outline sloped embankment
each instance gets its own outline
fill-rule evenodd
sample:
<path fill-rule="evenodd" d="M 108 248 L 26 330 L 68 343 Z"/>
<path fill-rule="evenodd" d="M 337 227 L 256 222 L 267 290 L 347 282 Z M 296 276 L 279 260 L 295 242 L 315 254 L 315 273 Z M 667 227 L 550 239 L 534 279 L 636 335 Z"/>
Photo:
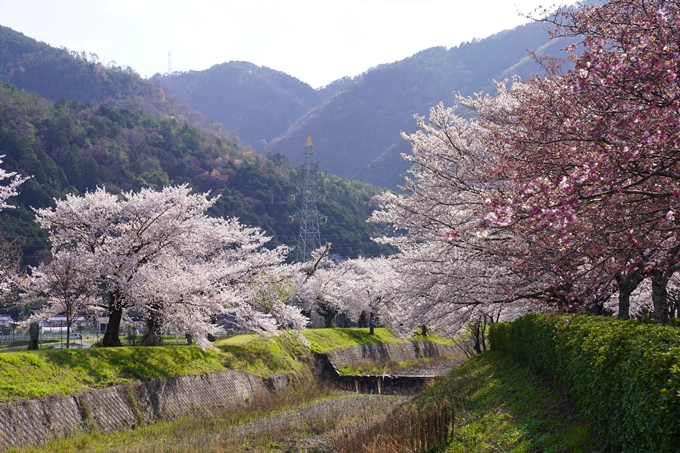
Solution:
<path fill-rule="evenodd" d="M 229 370 L 205 375 L 176 377 L 149 381 L 137 381 L 101 389 L 94 389 L 68 396 L 57 395 L 29 400 L 0 403 L 0 450 L 15 446 L 40 445 L 55 437 L 63 436 L 76 432 L 94 429 L 103 433 L 110 433 L 161 420 L 167 420 L 193 412 L 225 411 L 241 406 L 252 398 L 266 394 L 267 388 L 261 378 L 238 370 Z"/>
<path fill-rule="evenodd" d="M 170 420 L 192 413 L 218 413 L 235 409 L 254 398 L 267 398 L 268 393 L 285 387 L 289 376 L 310 380 L 312 359 L 308 351 L 295 336 L 283 336 L 271 341 L 252 335 L 229 338 L 216 343 L 217 350 L 205 351 L 192 347 L 129 348 L 45 351 L 0 354 L 0 398 L 8 401 L 0 404 L 0 447 L 39 445 L 53 438 L 79 432 L 86 433 L 92 430 L 107 433 L 119 431 L 161 420 Z M 338 333 L 324 328 L 322 333 L 310 331 L 305 334 L 331 343 L 321 344 L 312 342 L 312 350 L 323 348 L 341 364 L 352 360 L 397 361 L 417 359 L 440 351 L 445 346 L 401 341 L 382 329 L 377 336 L 369 336 L 360 329 L 343 329 Z M 337 352 L 331 351 L 334 337 L 346 337 L 335 343 L 342 346 L 359 345 Z M 31 395 L 40 396 L 32 399 L 19 399 Z"/>

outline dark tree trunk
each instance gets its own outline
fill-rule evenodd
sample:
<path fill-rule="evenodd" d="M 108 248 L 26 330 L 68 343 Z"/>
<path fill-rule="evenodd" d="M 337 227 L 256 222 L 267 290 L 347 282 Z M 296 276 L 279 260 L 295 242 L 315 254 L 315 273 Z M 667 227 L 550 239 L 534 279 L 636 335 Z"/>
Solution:
<path fill-rule="evenodd" d="M 29 337 L 28 350 L 39 350 L 39 341 L 40 327 L 38 322 L 31 322 L 29 329 Z"/>
<path fill-rule="evenodd" d="M 427 337 L 428 330 L 426 325 L 422 325 L 422 327 L 421 332 L 424 337 Z"/>
<path fill-rule="evenodd" d="M 376 316 L 372 311 L 369 315 L 369 333 L 370 335 L 374 335 L 376 320 Z"/>
<path fill-rule="evenodd" d="M 107 328 L 102 341 L 102 346 L 107 347 L 111 347 L 122 346 L 120 339 L 120 325 L 123 311 L 122 308 L 109 308 L 109 321 L 107 325 Z"/>
<path fill-rule="evenodd" d="M 629 275 L 622 277 L 617 277 L 617 281 L 619 294 L 618 317 L 622 319 L 630 319 L 630 296 L 632 293 L 644 279 L 644 278 L 638 270 Z"/>
<path fill-rule="evenodd" d="M 146 334 L 142 338 L 140 344 L 144 346 L 159 346 L 163 345 L 162 332 L 162 322 L 158 313 L 157 312 L 153 312 L 148 315 L 147 320 L 147 330 Z"/>
<path fill-rule="evenodd" d="M 318 314 L 324 318 L 324 323 L 326 328 L 335 327 L 334 318 L 338 314 L 338 310 L 334 306 L 327 304 L 322 301 L 318 301 L 316 305 L 316 310 Z"/>
<path fill-rule="evenodd" d="M 193 343 L 193 338 L 191 334 L 187 333 L 185 333 L 185 338 L 187 346 L 188 345 L 192 345 Z"/>
<path fill-rule="evenodd" d="M 667 300 L 667 285 L 672 273 L 660 271 L 655 271 L 651 274 L 652 288 L 652 299 L 654 307 L 654 311 L 655 319 L 658 324 L 669 324 L 670 322 L 668 305 Z"/>
<path fill-rule="evenodd" d="M 335 314 L 326 314 L 324 317 L 325 328 L 331 328 L 336 327 L 334 322 Z"/>
<path fill-rule="evenodd" d="M 587 310 L 591 313 L 598 316 L 602 316 L 604 313 L 604 301 L 598 300 L 590 305 Z"/>

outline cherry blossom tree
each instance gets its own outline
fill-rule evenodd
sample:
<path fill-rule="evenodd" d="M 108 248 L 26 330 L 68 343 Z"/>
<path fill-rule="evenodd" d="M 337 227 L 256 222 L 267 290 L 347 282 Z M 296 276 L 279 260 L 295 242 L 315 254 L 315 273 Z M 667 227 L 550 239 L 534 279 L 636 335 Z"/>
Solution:
<path fill-rule="evenodd" d="M 66 318 L 66 348 L 70 347 L 70 335 L 74 321 L 78 315 L 84 312 L 92 303 L 95 293 L 95 282 L 86 270 L 92 266 L 87 261 L 92 258 L 68 250 L 63 250 L 53 255 L 50 263 L 43 263 L 32 270 L 29 288 L 30 294 L 47 296 L 47 305 L 31 316 L 27 322 L 34 322 L 41 319 L 46 319 L 58 314 L 64 314 Z"/>
<path fill-rule="evenodd" d="M 339 266 L 320 251 L 314 251 L 312 255 L 312 260 L 302 266 L 296 275 L 295 280 L 296 293 L 295 297 L 296 305 L 300 307 L 302 311 L 310 316 L 315 312 L 323 318 L 325 327 L 333 327 L 334 317 L 344 310 L 344 301 L 341 297 L 340 288 L 343 278 L 343 273 Z"/>
<path fill-rule="evenodd" d="M 192 194 L 187 185 L 154 191 L 150 189 L 113 195 L 100 188 L 81 197 L 69 195 L 63 200 L 56 200 L 56 208 L 36 210 L 38 222 L 49 231 L 54 254 L 66 251 L 86 257 L 86 271 L 102 294 L 97 305 L 108 311 L 109 323 L 103 341 L 104 346 L 120 346 L 119 331 L 124 311 L 133 307 L 147 315 L 150 330 L 149 343 L 156 344 L 163 327 L 172 327 L 191 334 L 199 343 L 204 342 L 204 334 L 211 333 L 210 316 L 226 310 L 235 311 L 248 327 L 262 331 L 273 331 L 278 324 L 275 314 L 282 318 L 289 314 L 297 326 L 302 318 L 292 310 L 279 307 L 269 313 L 261 313 L 251 302 L 256 286 L 265 274 L 274 279 L 281 275 L 280 266 L 287 250 L 284 246 L 269 251 L 263 246 L 270 240 L 259 229 L 242 226 L 236 219 L 220 219 L 207 217 L 204 212 L 216 202 L 205 194 Z"/>
<path fill-rule="evenodd" d="M 605 3 L 585 4 L 553 17 L 554 35 L 583 36 L 583 52 L 570 57 L 574 68 L 563 72 L 560 60 L 544 60 L 548 75 L 525 82 L 498 83 L 496 96 L 459 97 L 453 108 L 433 107 L 428 118 L 417 118 L 420 131 L 404 137 L 412 142 L 412 154 L 404 157 L 416 165 L 404 188 L 411 196 L 384 195 L 373 220 L 388 223 L 405 232 L 400 245 L 404 261 L 431 246 L 422 273 L 436 269 L 437 256 L 448 262 L 445 271 L 455 269 L 481 284 L 467 286 L 489 290 L 480 300 L 505 303 L 535 298 L 568 310 L 601 307 L 614 293 L 619 295 L 619 316 L 628 318 L 631 294 L 646 277 L 650 277 L 656 321 L 668 322 L 667 284 L 680 266 L 680 240 L 676 215 L 679 197 L 680 101 L 677 75 L 680 68 L 679 5 L 677 1 L 613 0 Z M 440 280 L 431 275 L 425 288 L 442 289 L 455 278 L 451 275 Z M 458 107 L 475 111 L 470 120 L 456 116 Z"/>
<path fill-rule="evenodd" d="M 4 181 L 0 187 L 0 209 L 12 208 L 16 207 L 7 203 L 7 199 L 18 194 L 17 187 L 30 178 L 21 176 L 16 172 L 8 172 L 0 167 L 0 181 Z M 5 155 L 0 155 L 0 163 L 2 163 L 2 159 Z"/>
<path fill-rule="evenodd" d="M 392 317 L 394 311 L 389 308 L 396 296 L 395 292 L 399 286 L 399 278 L 390 259 L 382 257 L 374 258 L 366 258 L 360 257 L 355 259 L 345 261 L 338 266 L 337 273 L 340 277 L 336 286 L 337 293 L 336 298 L 341 301 L 342 310 L 351 320 L 358 322 L 362 317 L 366 317 L 370 335 L 374 334 L 375 327 L 380 323 L 389 325 L 394 324 Z"/>
<path fill-rule="evenodd" d="M 416 133 L 402 136 L 412 144 L 412 153 L 403 157 L 414 164 L 404 186 L 407 195 L 385 193 L 375 199 L 381 207 L 372 214 L 371 221 L 391 225 L 398 234 L 380 240 L 391 244 L 399 250 L 393 261 L 400 282 L 404 282 L 393 301 L 395 316 L 399 321 L 395 326 L 410 330 L 417 326 L 425 326 L 441 333 L 453 335 L 470 323 L 487 316 L 497 320 L 504 306 L 509 317 L 526 305 L 526 299 L 541 296 L 540 286 L 536 282 L 522 283 L 513 271 L 511 257 L 498 253 L 496 249 L 509 238 L 508 232 L 479 225 L 486 209 L 485 201 L 498 186 L 505 183 L 486 172 L 496 158 L 484 148 L 489 134 L 478 121 L 461 118 L 455 114 L 458 105 L 448 108 L 440 104 L 431 109 L 429 117 L 416 117 L 419 129 Z"/>
<path fill-rule="evenodd" d="M 626 317 L 627 296 L 646 275 L 650 277 L 657 322 L 668 322 L 667 284 L 679 265 L 680 244 L 676 217 L 679 189 L 678 145 L 680 128 L 678 75 L 680 50 L 677 35 L 680 18 L 678 1 L 612 0 L 563 11 L 562 20 L 555 18 L 555 35 L 583 36 L 583 53 L 571 57 L 575 69 L 563 72 L 555 61 L 547 61 L 548 77 L 535 79 L 526 84 L 518 84 L 506 93 L 511 102 L 500 108 L 476 109 L 492 131 L 502 158 L 497 169 L 515 182 L 515 191 L 501 193 L 492 200 L 489 220 L 540 231 L 543 225 L 552 225 L 556 244 L 560 241 L 581 255 L 571 267 L 573 273 L 586 271 L 591 275 L 609 276 L 619 284 L 620 316 Z M 570 246 L 575 237 L 582 245 Z"/>
<path fill-rule="evenodd" d="M 21 255 L 20 250 L 16 242 L 7 241 L 6 237 L 0 237 L 0 301 L 5 302 L 12 299 L 16 296 L 18 289 L 22 284 L 24 273 L 20 267 Z M 0 167 L 0 210 L 8 208 L 12 209 L 16 207 L 7 203 L 7 199 L 18 194 L 17 187 L 28 179 L 27 177 L 21 177 L 17 172 L 8 172 Z M 0 164 L 2 163 L 2 159 L 5 155 L 0 155 Z"/>

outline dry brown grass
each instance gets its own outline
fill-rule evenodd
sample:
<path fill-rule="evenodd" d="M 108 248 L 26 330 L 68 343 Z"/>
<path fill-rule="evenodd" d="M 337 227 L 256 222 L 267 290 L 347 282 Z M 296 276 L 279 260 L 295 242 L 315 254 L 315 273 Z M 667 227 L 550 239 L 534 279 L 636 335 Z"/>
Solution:
<path fill-rule="evenodd" d="M 424 453 L 445 445 L 451 440 L 453 433 L 454 419 L 453 406 L 445 399 L 442 403 L 430 406 L 419 412 L 414 405 L 407 409 L 403 408 L 380 419 L 368 418 L 361 421 L 340 426 L 333 434 L 334 443 L 338 453 L 391 453 L 395 452 L 414 453 Z"/>

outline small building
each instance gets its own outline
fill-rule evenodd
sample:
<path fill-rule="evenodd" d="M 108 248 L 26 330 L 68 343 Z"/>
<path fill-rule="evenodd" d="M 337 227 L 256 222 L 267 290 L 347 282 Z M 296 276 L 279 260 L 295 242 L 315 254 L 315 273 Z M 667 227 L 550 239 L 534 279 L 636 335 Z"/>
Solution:
<path fill-rule="evenodd" d="M 6 314 L 1 314 L 0 317 L 0 327 L 11 328 L 13 327 L 14 320 L 13 319 L 10 315 Z"/>
<path fill-rule="evenodd" d="M 67 323 L 67 317 L 64 315 L 55 315 L 48 318 L 49 327 L 55 328 L 58 327 L 66 327 Z"/>
<path fill-rule="evenodd" d="M 65 332 L 67 325 L 67 319 L 66 315 L 59 314 L 50 317 L 46 321 L 42 323 L 42 326 L 48 330 L 55 331 L 64 330 Z M 76 329 L 80 326 L 85 324 L 86 320 L 84 316 L 78 316 L 72 320 L 71 327 L 72 329 Z"/>
<path fill-rule="evenodd" d="M 100 333 L 105 333 L 107 329 L 109 321 L 109 317 L 97 317 L 97 332 Z"/>

